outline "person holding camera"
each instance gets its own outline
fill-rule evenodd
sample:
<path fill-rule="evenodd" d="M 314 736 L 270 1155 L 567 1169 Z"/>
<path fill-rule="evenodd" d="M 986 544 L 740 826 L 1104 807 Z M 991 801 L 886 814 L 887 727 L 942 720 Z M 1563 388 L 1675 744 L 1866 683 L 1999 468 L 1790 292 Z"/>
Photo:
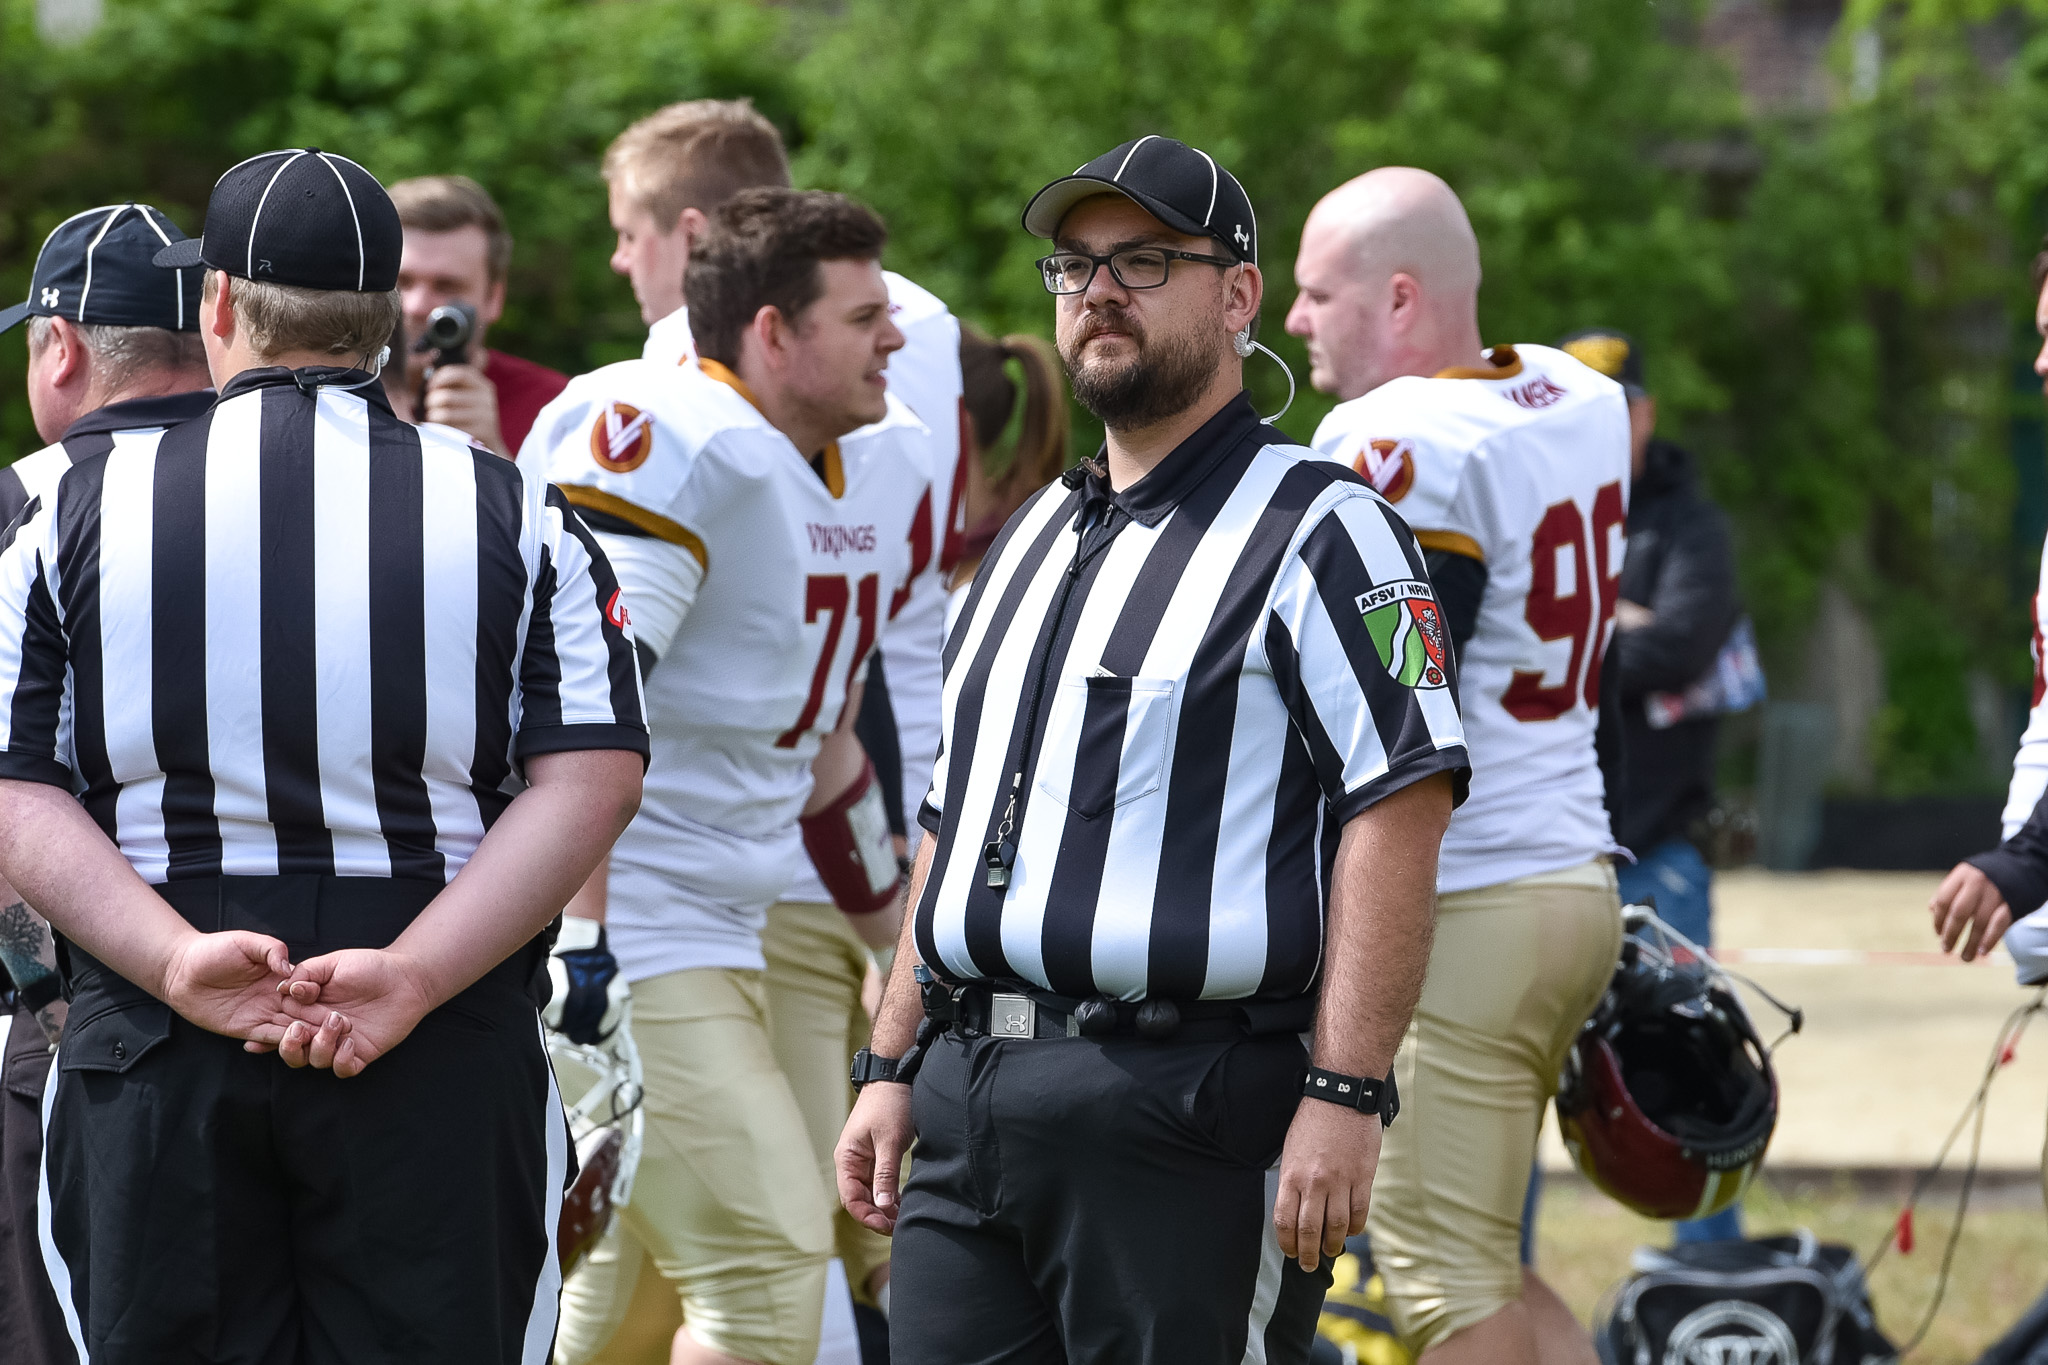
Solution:
<path fill-rule="evenodd" d="M 413 420 L 453 426 L 502 456 L 513 458 L 541 409 L 567 386 L 568 375 L 486 346 L 487 330 L 502 317 L 513 242 L 499 207 L 480 184 L 462 175 L 416 177 L 390 186 L 404 235 L 399 277 L 406 345 L 402 396 L 410 405 Z"/>

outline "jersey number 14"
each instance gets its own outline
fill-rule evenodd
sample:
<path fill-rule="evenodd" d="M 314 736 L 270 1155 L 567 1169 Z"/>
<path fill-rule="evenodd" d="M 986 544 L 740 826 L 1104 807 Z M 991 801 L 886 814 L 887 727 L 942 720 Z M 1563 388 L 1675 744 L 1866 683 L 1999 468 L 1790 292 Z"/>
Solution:
<path fill-rule="evenodd" d="M 1566 499 L 1547 508 L 1532 537 L 1532 578 L 1526 599 L 1525 618 L 1540 641 L 1571 640 L 1570 661 L 1561 683 L 1545 686 L 1543 671 L 1516 670 L 1501 700 L 1506 710 L 1520 721 L 1554 721 L 1572 708 L 1582 696 L 1589 711 L 1598 707 L 1601 664 L 1618 598 L 1620 563 L 1612 544 L 1627 520 L 1619 481 L 1602 485 L 1595 497 L 1590 530 L 1575 501 Z M 1570 593 L 1560 595 L 1560 558 L 1571 555 Z"/>

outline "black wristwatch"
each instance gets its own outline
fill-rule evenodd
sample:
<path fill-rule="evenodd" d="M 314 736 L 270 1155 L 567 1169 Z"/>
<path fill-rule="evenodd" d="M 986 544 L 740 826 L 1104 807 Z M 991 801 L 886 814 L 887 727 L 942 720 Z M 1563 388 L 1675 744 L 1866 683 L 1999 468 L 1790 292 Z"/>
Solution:
<path fill-rule="evenodd" d="M 1392 1071 L 1382 1080 L 1354 1077 L 1312 1066 L 1305 1067 L 1301 1085 L 1301 1095 L 1379 1116 L 1384 1127 L 1393 1122 L 1400 1109 L 1398 1092 Z"/>
<path fill-rule="evenodd" d="M 853 1057 L 850 1079 L 853 1087 L 857 1092 L 870 1082 L 895 1082 L 899 1080 L 898 1072 L 902 1059 L 880 1056 L 863 1047 Z"/>

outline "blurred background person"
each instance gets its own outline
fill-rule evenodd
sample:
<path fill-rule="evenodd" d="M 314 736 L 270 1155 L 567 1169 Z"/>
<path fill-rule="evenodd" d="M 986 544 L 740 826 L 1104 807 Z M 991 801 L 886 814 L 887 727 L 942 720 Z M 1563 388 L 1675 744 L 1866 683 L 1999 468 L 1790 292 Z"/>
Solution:
<path fill-rule="evenodd" d="M 1684 448 L 1654 436 L 1657 405 L 1645 386 L 1641 350 L 1631 337 L 1613 329 L 1595 328 L 1577 332 L 1560 342 L 1561 349 L 1623 385 L 1628 402 L 1632 478 L 1614 638 L 1606 666 L 1616 670 L 1623 741 L 1622 790 L 1607 794 L 1616 838 L 1637 860 L 1616 864 L 1623 903 L 1653 903 L 1660 917 L 1697 945 L 1711 944 L 1711 871 L 1698 843 L 1714 801 L 1719 701 L 1690 690 L 1712 671 L 1740 615 L 1731 542 L 1725 515 L 1700 489 L 1693 458 Z M 1680 1243 L 1741 1237 L 1740 1205 L 1705 1219 L 1678 1223 L 1675 1236 Z"/>
<path fill-rule="evenodd" d="M 487 347 L 487 332 L 503 315 L 513 241 L 498 205 L 481 185 L 465 176 L 422 176 L 394 183 L 389 192 L 399 211 L 405 240 L 398 284 L 403 305 L 402 356 L 393 355 L 393 379 L 402 360 L 403 404 L 393 395 L 401 416 L 453 426 L 502 456 L 513 457 L 541 409 L 567 386 L 568 376 L 549 368 Z M 458 363 L 443 363 L 435 351 L 414 349 L 436 307 L 464 303 L 475 310 L 474 328 Z"/>
<path fill-rule="evenodd" d="M 670 104 L 628 126 L 608 147 L 600 171 L 608 186 L 610 222 L 618 237 L 610 268 L 629 280 L 649 332 L 642 358 L 672 364 L 694 354 L 684 301 L 683 280 L 693 242 L 704 233 L 710 214 L 744 188 L 790 185 L 788 162 L 780 131 L 745 100 L 702 100 Z"/>
<path fill-rule="evenodd" d="M 1957 864 L 1941 883 L 1929 905 L 1945 953 L 1960 948 L 1963 961 L 1973 961 L 2006 940 L 2022 985 L 2048 980 L 2048 916 L 2040 913 L 2048 898 L 2048 812 L 2042 801 L 2048 790 L 2048 662 L 2043 658 L 2043 608 L 2048 605 L 2048 547 L 2044 547 L 2039 584 L 2032 606 L 2033 633 L 2030 642 L 2034 670 L 2029 721 L 2014 760 L 1999 847 Z M 2036 329 L 2043 341 L 2032 366 L 2048 395 L 2048 237 L 2031 265 Z"/>
<path fill-rule="evenodd" d="M 964 527 L 957 558 L 947 579 L 956 607 L 1000 529 L 1029 496 L 1061 474 L 1069 462 L 1069 424 L 1065 388 L 1055 350 L 1036 335 L 1017 333 L 994 339 L 963 323 L 959 347 L 962 376 L 962 499 Z M 1006 453 L 1000 445 L 1016 411 L 1021 390 L 1023 410 L 1016 437 Z M 1014 361 L 1022 382 L 1012 378 L 1009 367 Z"/>

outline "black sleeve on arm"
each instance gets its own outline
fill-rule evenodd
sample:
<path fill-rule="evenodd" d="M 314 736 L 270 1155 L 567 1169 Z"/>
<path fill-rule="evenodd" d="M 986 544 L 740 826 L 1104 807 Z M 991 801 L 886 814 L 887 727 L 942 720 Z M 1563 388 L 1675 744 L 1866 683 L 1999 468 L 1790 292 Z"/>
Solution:
<path fill-rule="evenodd" d="M 875 769 L 891 834 L 907 838 L 907 828 L 902 807 L 902 764 L 899 737 L 887 683 L 882 652 L 878 647 L 870 655 L 862 709 L 855 720 L 855 732 Z"/>
<path fill-rule="evenodd" d="M 1425 563 L 1458 658 L 1461 663 L 1463 648 L 1476 632 L 1481 604 L 1488 579 L 1488 571 L 1483 561 L 1447 550 L 1429 549 L 1424 552 Z"/>
<path fill-rule="evenodd" d="M 1701 499 L 1692 502 L 1690 514 L 1675 521 L 1650 601 L 1641 603 L 1655 614 L 1651 624 L 1617 634 L 1609 655 L 1610 666 L 1617 670 L 1621 696 L 1632 699 L 1653 691 L 1681 691 L 1705 673 L 1726 641 L 1739 613 L 1732 548 L 1726 521 L 1719 509 Z"/>
<path fill-rule="evenodd" d="M 1611 830 L 1619 833 L 1625 800 L 1626 752 L 1625 732 L 1622 722 L 1622 701 L 1614 645 L 1611 641 L 1601 665 L 1595 735 L 1596 759 L 1603 781 L 1603 803 L 1609 817 Z"/>
<path fill-rule="evenodd" d="M 596 509 L 579 507 L 578 515 L 592 532 L 640 538 L 653 538 L 646 529 L 615 514 Z M 636 639 L 634 643 L 635 653 L 643 685 L 658 663 L 658 655 L 643 642 Z"/>
<path fill-rule="evenodd" d="M 2048 794 L 2044 794 L 2022 828 L 1997 848 L 1965 860 L 1981 871 L 1996 885 L 2016 921 L 2048 903 Z"/>

